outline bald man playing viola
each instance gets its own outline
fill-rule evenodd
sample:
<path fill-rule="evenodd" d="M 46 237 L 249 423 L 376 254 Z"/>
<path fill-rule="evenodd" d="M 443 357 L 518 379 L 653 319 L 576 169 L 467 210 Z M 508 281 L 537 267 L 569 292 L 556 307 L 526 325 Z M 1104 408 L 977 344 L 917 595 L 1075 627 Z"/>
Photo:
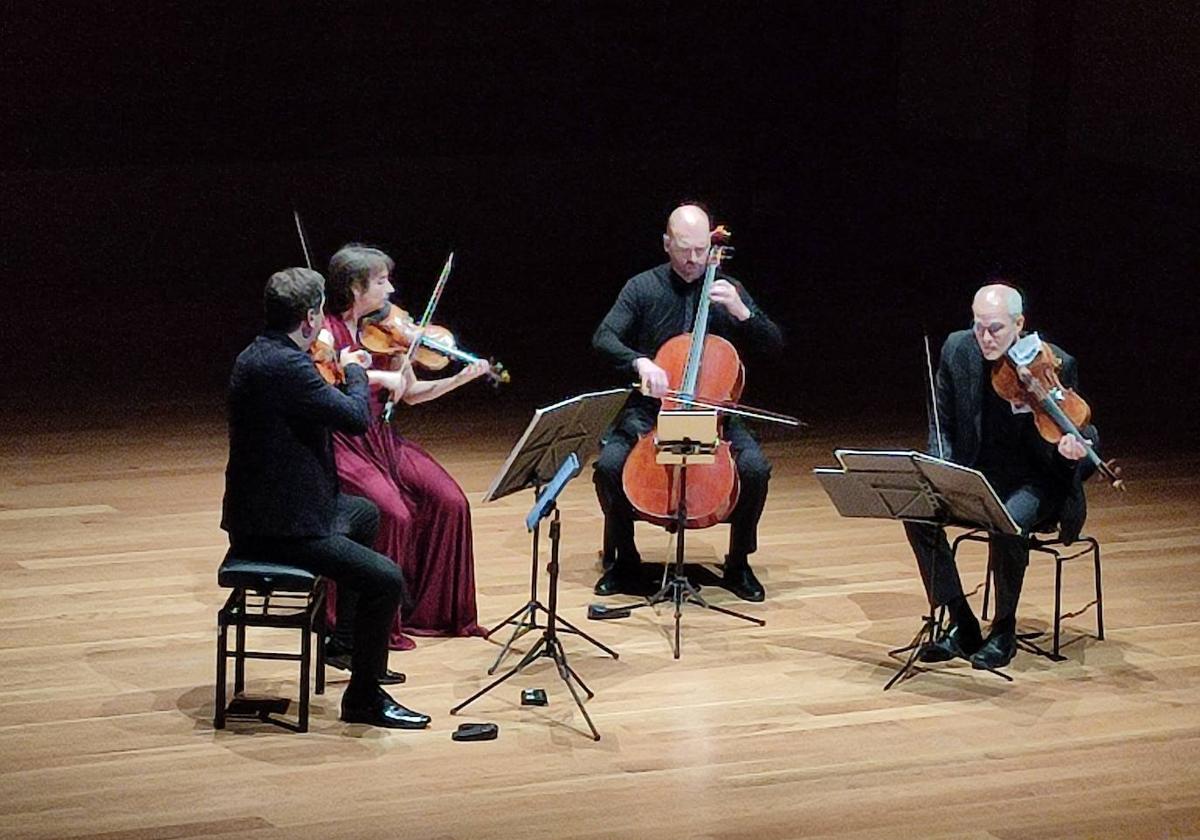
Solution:
<path fill-rule="evenodd" d="M 640 381 L 642 392 L 633 394 L 606 440 L 595 465 L 594 482 L 605 520 L 603 556 L 604 572 L 594 588 L 597 595 L 646 594 L 654 589 L 641 575 L 640 558 L 634 539 L 634 513 L 621 486 L 624 465 L 639 437 L 655 427 L 661 399 L 669 386 L 666 372 L 652 361 L 662 345 L 677 335 L 691 331 L 708 262 L 712 223 L 706 209 L 689 202 L 671 212 L 661 241 L 669 261 L 629 279 L 593 336 L 593 346 L 627 382 L 632 375 Z M 770 466 L 752 433 L 735 417 L 724 421 L 724 437 L 728 440 L 739 475 L 739 500 L 730 515 L 730 543 L 724 566 L 723 586 L 747 601 L 763 601 L 766 592 L 749 565 L 749 556 L 757 549 L 757 527 L 766 499 Z M 709 331 L 732 342 L 742 355 L 749 350 L 772 355 L 782 352 L 783 338 L 780 329 L 759 308 L 740 283 L 719 270 L 710 294 Z"/>
<path fill-rule="evenodd" d="M 951 621 L 942 637 L 924 646 L 918 654 L 922 662 L 945 661 L 956 657 L 969 658 L 974 667 L 995 669 L 1008 664 L 1016 653 L 1016 611 L 1029 554 L 1029 533 L 1058 525 L 1064 540 L 1073 541 L 1080 532 L 1086 512 L 1082 483 L 1093 471 L 1082 442 L 1067 434 L 1055 446 L 1039 436 L 1031 411 L 1011 405 L 997 394 L 989 382 L 992 364 L 1006 354 L 1026 327 L 1022 295 L 1014 288 L 1001 282 L 980 287 L 972 303 L 973 327 L 950 334 L 942 347 L 935 388 L 941 440 L 931 417 L 929 453 L 978 470 L 987 477 L 1021 531 L 1019 535 L 990 534 L 989 558 L 996 585 L 996 610 L 988 638 L 983 639 L 980 625 L 965 598 L 959 575 L 943 528 L 925 523 L 905 522 L 906 533 L 915 554 L 931 604 L 946 607 Z M 1058 376 L 1065 387 L 1077 388 L 1077 366 L 1073 358 L 1051 344 L 1052 352 L 1064 362 Z M 1097 441 L 1094 426 L 1083 430 L 1091 443 Z"/>

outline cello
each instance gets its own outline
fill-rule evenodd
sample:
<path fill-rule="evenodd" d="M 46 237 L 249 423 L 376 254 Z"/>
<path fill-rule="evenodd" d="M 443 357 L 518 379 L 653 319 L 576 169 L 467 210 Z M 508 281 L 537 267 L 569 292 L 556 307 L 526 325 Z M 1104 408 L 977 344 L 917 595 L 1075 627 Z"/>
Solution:
<path fill-rule="evenodd" d="M 659 348 L 653 361 L 667 373 L 672 396 L 664 399 L 659 413 L 689 408 L 699 404 L 737 403 L 744 386 L 745 371 L 736 349 L 728 340 L 708 333 L 710 295 L 720 263 L 732 250 L 725 244 L 730 234 L 721 226 L 714 230 L 693 330 L 671 338 Z M 657 427 L 639 438 L 625 464 L 622 476 L 623 489 L 631 505 L 642 519 L 667 527 L 676 525 L 680 508 L 678 470 L 657 462 Z M 728 441 L 719 440 L 713 462 L 689 464 L 683 501 L 685 527 L 691 529 L 707 528 L 724 521 L 736 505 L 739 491 L 737 470 Z"/>

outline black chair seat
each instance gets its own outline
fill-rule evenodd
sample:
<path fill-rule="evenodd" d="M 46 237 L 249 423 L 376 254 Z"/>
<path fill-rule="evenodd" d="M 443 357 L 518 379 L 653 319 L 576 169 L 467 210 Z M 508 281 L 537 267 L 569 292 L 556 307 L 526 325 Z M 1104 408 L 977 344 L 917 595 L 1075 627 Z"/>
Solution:
<path fill-rule="evenodd" d="M 310 592 L 318 578 L 315 574 L 291 565 L 258 559 L 245 558 L 227 554 L 218 571 L 218 583 L 223 588 L 243 588 L 258 592 L 271 591 L 298 592 Z"/>

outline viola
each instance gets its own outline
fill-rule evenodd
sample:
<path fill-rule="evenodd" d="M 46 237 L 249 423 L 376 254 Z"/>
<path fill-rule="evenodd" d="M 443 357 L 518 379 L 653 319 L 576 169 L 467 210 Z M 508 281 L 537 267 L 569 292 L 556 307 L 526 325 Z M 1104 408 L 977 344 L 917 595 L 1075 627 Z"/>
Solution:
<path fill-rule="evenodd" d="M 661 412 L 701 404 L 737 403 L 744 386 L 745 371 L 735 347 L 725 339 L 708 333 L 710 294 L 719 264 L 731 251 L 725 244 L 729 234 L 722 226 L 714 232 L 693 331 L 670 338 L 657 352 L 653 361 L 667 373 L 669 386 L 676 394 L 663 400 Z M 657 463 L 657 427 L 638 439 L 625 464 L 622 477 L 623 489 L 630 503 L 643 519 L 665 526 L 675 524 L 679 509 L 677 471 L 670 466 Z M 738 476 L 729 443 L 720 439 L 711 464 L 689 464 L 684 502 L 687 528 L 706 528 L 724 521 L 736 505 L 739 493 Z"/>
<path fill-rule="evenodd" d="M 341 355 L 336 347 L 332 333 L 327 328 L 322 328 L 309 348 L 308 352 L 315 366 L 325 382 L 331 385 L 342 385 L 345 380 L 344 370 L 341 365 L 340 359 Z M 364 351 L 354 351 L 354 361 L 366 368 L 370 367 L 371 362 L 370 355 Z"/>
<path fill-rule="evenodd" d="M 419 343 L 411 356 L 412 362 L 426 369 L 435 371 L 444 369 L 452 359 L 467 365 L 479 362 L 480 358 L 459 348 L 451 331 L 444 327 L 430 324 L 422 332 L 407 311 L 386 301 L 382 308 L 361 318 L 359 322 L 359 339 L 362 346 L 372 353 L 389 356 L 409 354 L 412 343 L 419 338 Z M 487 376 L 493 385 L 508 383 L 512 378 L 501 363 L 493 362 Z"/>
<path fill-rule="evenodd" d="M 313 343 L 308 347 L 308 352 L 324 381 L 331 385 L 339 385 L 345 382 L 344 373 L 340 365 L 338 352 L 332 335 L 328 329 L 322 327 Z M 312 270 L 312 262 L 299 212 L 293 209 L 293 217 L 307 268 Z"/>
<path fill-rule="evenodd" d="M 1033 412 L 1037 430 L 1043 439 L 1055 445 L 1065 435 L 1072 435 L 1084 445 L 1087 458 L 1116 490 L 1125 490 L 1120 468 L 1112 460 L 1104 462 L 1079 430 L 1091 421 L 1091 408 L 1079 394 L 1062 384 L 1058 374 L 1063 361 L 1054 354 L 1049 345 L 1041 341 L 1036 332 L 1015 341 L 1005 355 L 996 361 L 991 372 L 991 383 L 996 393 L 1016 408 L 1027 407 Z"/>

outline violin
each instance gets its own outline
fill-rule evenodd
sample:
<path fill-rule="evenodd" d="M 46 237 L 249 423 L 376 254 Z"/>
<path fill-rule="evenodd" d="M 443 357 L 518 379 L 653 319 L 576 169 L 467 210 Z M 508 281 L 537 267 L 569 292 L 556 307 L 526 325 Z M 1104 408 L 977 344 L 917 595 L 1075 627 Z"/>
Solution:
<path fill-rule="evenodd" d="M 1037 430 L 1043 439 L 1055 445 L 1064 435 L 1072 435 L 1084 445 L 1087 458 L 1116 490 L 1125 490 L 1120 468 L 1112 460 L 1105 462 L 1100 458 L 1079 429 L 1091 421 L 1091 409 L 1087 402 L 1072 389 L 1063 386 L 1058 375 L 1063 362 L 1034 332 L 1015 342 L 1005 355 L 996 361 L 991 372 L 991 384 L 998 395 L 1016 408 L 1028 407 L 1033 413 Z"/>
<path fill-rule="evenodd" d="M 332 333 L 326 328 L 322 328 L 309 348 L 308 352 L 313 361 L 316 368 L 326 383 L 335 386 L 343 384 L 345 380 L 344 370 L 340 362 L 340 353 L 336 347 Z M 354 351 L 355 360 L 365 368 L 370 367 L 371 360 L 369 354 L 363 351 Z"/>
<path fill-rule="evenodd" d="M 413 341 L 420 335 L 420 343 L 412 354 L 412 362 L 428 370 L 442 370 L 453 360 L 467 365 L 482 361 L 479 357 L 458 348 L 453 334 L 445 326 L 427 325 L 423 333 L 407 311 L 386 301 L 382 308 L 361 318 L 359 322 L 359 339 L 361 346 L 372 353 L 390 356 L 409 353 Z M 487 376 L 494 386 L 511 382 L 510 374 L 501 363 L 493 362 Z"/>
<path fill-rule="evenodd" d="M 725 339 L 708 333 L 710 294 L 719 264 L 732 251 L 726 245 L 729 233 L 721 225 L 714 232 L 693 331 L 672 337 L 659 348 L 653 361 L 667 373 L 672 396 L 663 400 L 661 412 L 703 403 L 710 405 L 736 403 L 744 387 L 745 371 L 734 345 Z M 643 519 L 665 526 L 675 523 L 680 504 L 676 472 L 672 467 L 657 463 L 657 428 L 641 436 L 633 448 L 623 470 L 622 481 L 624 491 L 630 503 Z M 724 521 L 736 505 L 739 494 L 738 476 L 729 443 L 723 439 L 718 442 L 713 463 L 689 464 L 684 503 L 686 528 L 706 528 Z"/>
<path fill-rule="evenodd" d="M 338 356 L 333 337 L 329 330 L 323 328 L 309 347 L 308 351 L 318 371 L 326 383 L 337 386 L 344 383 L 345 379 L 344 372 L 340 365 Z"/>
<path fill-rule="evenodd" d="M 308 352 L 321 376 L 327 384 L 336 385 L 344 384 L 345 378 L 339 360 L 339 355 L 331 332 L 323 327 L 318 333 L 317 337 L 309 347 Z M 293 209 L 293 215 L 307 269 L 312 270 L 312 262 L 299 212 Z"/>

